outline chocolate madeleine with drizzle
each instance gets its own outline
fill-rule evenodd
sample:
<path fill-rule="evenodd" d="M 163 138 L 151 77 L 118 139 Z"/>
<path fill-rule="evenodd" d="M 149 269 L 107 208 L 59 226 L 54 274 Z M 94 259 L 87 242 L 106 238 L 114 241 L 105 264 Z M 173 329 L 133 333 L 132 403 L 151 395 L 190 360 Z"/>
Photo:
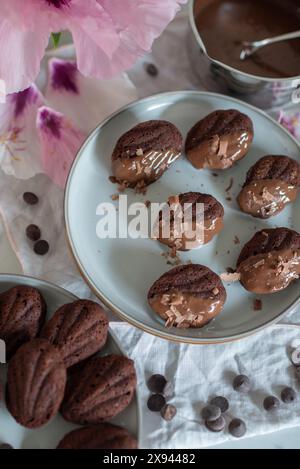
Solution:
<path fill-rule="evenodd" d="M 115 182 L 119 183 L 123 187 L 129 187 L 134 188 L 138 191 L 142 191 L 146 186 L 158 179 L 181 154 L 183 140 L 180 132 L 173 124 L 167 121 L 159 120 L 152 120 L 138 124 L 120 137 L 112 153 L 112 171 Z"/>
<path fill-rule="evenodd" d="M 219 233 L 223 227 L 224 208 L 212 195 L 195 192 L 189 192 L 169 197 L 166 208 L 168 209 L 167 214 L 164 209 L 160 212 L 158 222 L 158 240 L 162 243 L 172 248 L 183 251 L 197 248 L 211 241 L 213 237 Z M 186 209 L 186 219 L 184 217 L 184 212 Z"/>
<path fill-rule="evenodd" d="M 265 229 L 258 232 L 244 246 L 237 261 L 237 272 L 239 275 L 240 281 L 246 290 L 257 294 L 268 294 L 280 291 L 288 287 L 290 283 L 299 278 L 300 272 L 300 234 L 293 230 L 283 227 L 271 229 Z"/>
<path fill-rule="evenodd" d="M 249 170 L 247 174 L 246 180 L 237 200 L 241 210 L 246 213 L 259 218 L 268 218 L 282 211 L 288 203 L 295 201 L 297 196 L 300 184 L 300 166 L 298 162 L 288 156 L 276 155 L 267 155 L 262 158 L 253 166 Z"/>
<path fill-rule="evenodd" d="M 153 311 L 166 321 L 166 327 L 190 328 L 200 328 L 209 322 L 218 315 L 222 311 L 226 298 L 226 291 L 219 276 L 204 265 L 193 264 L 179 266 L 174 268 L 164 274 L 153 284 L 148 293 L 148 302 Z"/>
<path fill-rule="evenodd" d="M 195 124 L 189 132 L 186 139 L 185 149 L 186 155 L 194 167 L 198 169 L 206 168 L 215 169 L 225 169 L 229 168 L 237 161 L 243 158 L 248 152 L 252 142 L 254 134 L 253 125 L 251 119 L 246 115 L 234 109 L 228 110 L 218 110 L 211 113 Z"/>

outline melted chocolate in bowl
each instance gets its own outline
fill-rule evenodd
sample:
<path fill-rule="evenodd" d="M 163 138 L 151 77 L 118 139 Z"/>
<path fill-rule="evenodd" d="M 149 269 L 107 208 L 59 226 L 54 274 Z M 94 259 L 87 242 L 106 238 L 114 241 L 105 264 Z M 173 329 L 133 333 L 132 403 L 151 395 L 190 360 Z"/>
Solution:
<path fill-rule="evenodd" d="M 198 30 L 208 54 L 212 58 L 249 74 L 271 78 L 284 78 L 300 76 L 300 38 L 267 46 L 244 61 L 239 59 L 243 41 L 250 41 L 259 40 L 298 30 L 300 29 L 300 0 L 195 0 L 195 17 Z"/>

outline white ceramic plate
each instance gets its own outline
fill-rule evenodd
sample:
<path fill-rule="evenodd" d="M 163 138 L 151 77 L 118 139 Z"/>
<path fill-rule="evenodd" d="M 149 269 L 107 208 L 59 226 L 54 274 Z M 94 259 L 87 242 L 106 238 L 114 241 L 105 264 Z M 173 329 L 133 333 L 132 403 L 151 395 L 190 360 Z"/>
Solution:
<path fill-rule="evenodd" d="M 23 427 L 16 423 L 5 407 L 4 403 L 0 403 L 0 442 L 9 443 L 15 448 L 30 449 L 48 449 L 55 448 L 64 435 L 78 426 L 67 422 L 59 414 L 47 425 L 36 430 L 30 430 Z M 18 284 L 29 285 L 38 288 L 42 294 L 47 304 L 48 309 L 47 318 L 49 319 L 56 310 L 62 305 L 76 300 L 77 299 L 74 295 L 59 287 L 44 281 L 20 275 L 14 275 L 0 274 L 0 293 Z M 126 428 L 138 439 L 140 430 L 140 409 L 138 397 L 136 394 L 134 399 L 130 406 L 111 422 Z M 122 349 L 113 333 L 109 331 L 107 343 L 100 353 L 102 355 L 113 353 L 124 355 Z M 6 370 L 7 366 L 2 364 L 0 367 L 0 376 L 2 383 L 5 383 Z"/>
<path fill-rule="evenodd" d="M 77 155 L 68 179 L 65 198 L 65 218 L 67 233 L 72 251 L 83 276 L 101 300 L 123 319 L 148 332 L 167 339 L 191 343 L 214 343 L 240 338 L 276 321 L 297 302 L 300 292 L 300 283 L 295 283 L 283 292 L 263 297 L 263 307 L 261 311 L 253 311 L 254 297 L 238 283 L 226 286 L 228 298 L 224 310 L 213 322 L 201 329 L 166 329 L 162 320 L 155 315 L 147 304 L 147 292 L 154 281 L 170 268 L 162 254 L 167 249 L 158 242 L 147 239 L 99 239 L 96 235 L 96 225 L 99 219 L 95 212 L 99 202 L 111 202 L 111 195 L 117 192 L 116 186 L 109 181 L 111 153 L 118 138 L 133 126 L 148 119 L 164 119 L 173 122 L 185 136 L 194 123 L 214 110 L 235 108 L 249 115 L 254 122 L 255 136 L 251 150 L 247 156 L 231 169 L 219 173 L 218 177 L 213 176 L 211 171 L 194 169 L 184 155 L 156 182 L 150 186 L 145 196 L 137 195 L 131 190 L 127 190 L 128 203 L 140 201 L 165 202 L 170 195 L 188 191 L 197 191 L 213 194 L 225 207 L 225 227 L 221 234 L 211 242 L 200 249 L 180 254 L 182 260 L 206 265 L 220 274 L 229 266 L 234 267 L 241 248 L 257 231 L 265 227 L 287 226 L 300 232 L 300 197 L 295 204 L 290 204 L 282 213 L 266 221 L 253 218 L 239 211 L 236 201 L 236 197 L 244 181 L 247 170 L 261 157 L 268 154 L 285 154 L 300 160 L 299 144 L 287 131 L 263 112 L 245 103 L 226 96 L 205 92 L 183 91 L 159 94 L 128 105 L 99 125 L 86 141 Z M 225 190 L 230 184 L 233 177 L 233 185 L 230 191 Z M 235 243 L 236 235 L 241 243 Z"/>

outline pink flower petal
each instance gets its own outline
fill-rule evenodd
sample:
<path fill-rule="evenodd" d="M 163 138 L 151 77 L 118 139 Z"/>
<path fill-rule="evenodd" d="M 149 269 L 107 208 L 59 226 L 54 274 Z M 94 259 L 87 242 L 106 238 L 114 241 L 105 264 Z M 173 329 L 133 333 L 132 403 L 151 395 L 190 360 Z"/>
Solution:
<path fill-rule="evenodd" d="M 97 0 L 109 14 L 113 20 L 123 42 L 131 45 L 135 44 L 135 47 L 144 51 L 149 51 L 154 40 L 160 35 L 167 25 L 173 19 L 180 8 L 180 4 L 184 4 L 188 0 L 141 0 L 137 2 L 133 0 Z"/>
<path fill-rule="evenodd" d="M 7 96 L 7 100 L 5 104 L 0 104 L 0 165 L 5 173 L 24 179 L 30 178 L 41 171 L 40 158 L 40 149 L 39 142 L 36 130 L 36 115 L 38 108 L 44 104 L 43 96 L 34 84 L 31 87 L 21 92 Z"/>
<path fill-rule="evenodd" d="M 42 148 L 42 165 L 45 173 L 60 187 L 64 187 L 68 176 L 71 165 L 77 152 L 85 139 L 86 135 L 73 126 L 72 122 L 62 114 L 46 106 L 39 109 L 37 117 L 37 126 Z"/>
<path fill-rule="evenodd" d="M 26 88 L 33 83 L 38 74 L 40 67 L 40 63 L 48 43 L 50 30 L 47 25 L 39 7 L 42 2 L 36 3 L 36 0 L 9 0 L 9 2 L 1 2 L 0 19 L 0 42 L 2 45 L 0 59 L 0 78 L 5 81 L 7 93 L 12 93 Z"/>
<path fill-rule="evenodd" d="M 186 3 L 187 0 L 140 0 L 138 3 L 133 0 L 97 0 L 110 15 L 118 32 L 120 39 L 120 44 L 110 60 L 103 56 L 100 50 L 94 50 L 93 53 L 97 59 L 94 63 L 92 68 L 85 69 L 84 64 L 79 63 L 78 69 L 85 75 L 87 74 L 95 77 L 108 79 L 132 67 L 138 58 L 149 51 L 155 38 L 159 36 L 169 23 L 175 16 L 179 9 L 181 4 Z"/>
<path fill-rule="evenodd" d="M 150 50 L 153 40 L 158 37 L 179 10 L 180 4 L 186 3 L 187 0 L 140 0 L 137 4 L 136 0 L 96 0 L 110 16 L 120 40 L 119 46 L 111 56 L 106 54 L 107 39 L 105 38 L 100 48 L 94 44 L 83 34 L 76 34 L 76 30 L 72 29 L 77 55 L 78 68 L 83 75 L 107 79 L 119 74 L 123 71 L 127 70 L 133 66 L 139 56 L 143 55 Z M 93 61 L 89 60 L 92 55 Z M 85 53 L 88 49 L 89 54 Z"/>
<path fill-rule="evenodd" d="M 107 57 L 111 58 L 120 44 L 120 38 L 115 28 L 113 20 L 109 15 L 96 0 L 71 0 L 69 11 L 64 11 L 64 17 L 61 17 L 63 27 L 69 29 L 72 33 L 75 46 L 77 51 L 78 62 L 89 67 L 94 63 L 93 48 L 100 48 Z"/>
<path fill-rule="evenodd" d="M 107 81 L 83 77 L 78 71 L 74 62 L 54 58 L 49 61 L 49 78 L 46 93 L 46 98 L 51 106 L 70 118 L 83 132 L 87 134 L 96 127 L 96 125 L 113 112 L 121 107 L 137 98 L 137 94 L 135 88 L 126 77 L 120 77 Z"/>

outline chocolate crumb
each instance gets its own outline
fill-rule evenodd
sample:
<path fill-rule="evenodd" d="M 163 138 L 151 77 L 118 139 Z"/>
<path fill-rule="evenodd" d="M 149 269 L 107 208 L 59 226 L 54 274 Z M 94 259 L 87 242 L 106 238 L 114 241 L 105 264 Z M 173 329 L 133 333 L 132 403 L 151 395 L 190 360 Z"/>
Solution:
<path fill-rule="evenodd" d="M 146 200 L 144 203 L 147 208 L 151 205 L 151 201 L 150 200 Z"/>
<path fill-rule="evenodd" d="M 225 192 L 229 192 L 233 185 L 233 183 L 234 181 L 232 177 L 230 180 L 229 186 L 225 189 Z"/>
<path fill-rule="evenodd" d="M 220 175 L 216 173 L 212 173 L 213 178 L 214 177 L 218 177 Z"/>
<path fill-rule="evenodd" d="M 176 266 L 182 264 L 182 262 L 179 256 L 176 253 L 175 257 L 172 257 L 170 252 L 166 253 L 164 252 L 160 254 L 162 255 L 161 256 L 165 258 L 167 262 L 166 261 L 167 265 L 169 265 Z"/>
<path fill-rule="evenodd" d="M 227 267 L 226 270 L 227 273 L 235 273 L 236 272 L 235 269 L 231 268 L 232 267 Z"/>
<path fill-rule="evenodd" d="M 240 242 L 239 238 L 235 235 L 234 240 L 234 244 L 239 244 Z"/>
<path fill-rule="evenodd" d="M 140 194 L 145 195 L 147 192 L 147 186 L 145 182 L 146 181 L 140 180 L 135 187 L 135 192 L 136 194 Z"/>
<path fill-rule="evenodd" d="M 254 311 L 258 311 L 262 310 L 262 300 L 258 299 L 254 299 L 253 302 L 253 307 Z"/>
<path fill-rule="evenodd" d="M 226 197 L 227 202 L 228 201 L 232 201 L 232 198 L 230 197 Z"/>

